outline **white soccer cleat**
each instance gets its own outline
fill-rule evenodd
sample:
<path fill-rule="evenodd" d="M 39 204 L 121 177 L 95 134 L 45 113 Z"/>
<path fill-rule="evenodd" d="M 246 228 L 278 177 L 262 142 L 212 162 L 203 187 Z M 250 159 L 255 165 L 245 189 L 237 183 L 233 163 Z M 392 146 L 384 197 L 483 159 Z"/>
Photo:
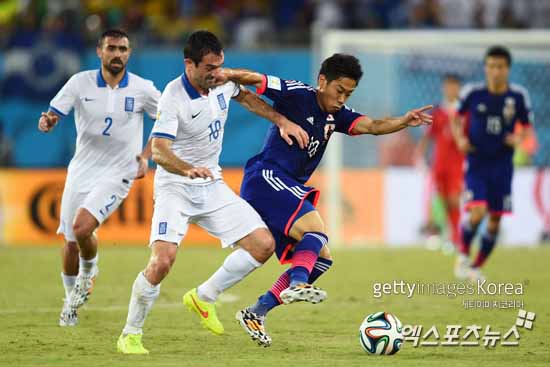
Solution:
<path fill-rule="evenodd" d="M 89 274 L 85 274 L 79 273 L 76 279 L 74 287 L 70 295 L 68 304 L 70 308 L 76 309 L 82 306 L 88 299 L 93 289 L 97 275 L 98 275 L 99 271 L 96 265 Z"/>
<path fill-rule="evenodd" d="M 76 309 L 69 307 L 68 303 L 64 302 L 63 308 L 60 315 L 59 322 L 59 326 L 64 327 L 69 327 L 78 325 L 77 309 Z"/>
<path fill-rule="evenodd" d="M 459 254 L 456 259 L 454 269 L 454 274 L 457 279 L 461 280 L 465 280 L 469 278 L 470 268 L 471 264 L 469 258 L 463 254 Z"/>
<path fill-rule="evenodd" d="M 482 281 L 486 280 L 485 276 L 484 276 L 479 267 L 472 267 L 469 269 L 468 276 L 469 280 L 472 282 Z"/>
<path fill-rule="evenodd" d="M 327 292 L 321 289 L 310 284 L 304 284 L 299 284 L 288 288 L 284 290 L 280 293 L 280 297 L 284 304 L 288 304 L 302 301 L 309 302 L 314 304 L 319 303 L 323 301 L 327 298 Z"/>

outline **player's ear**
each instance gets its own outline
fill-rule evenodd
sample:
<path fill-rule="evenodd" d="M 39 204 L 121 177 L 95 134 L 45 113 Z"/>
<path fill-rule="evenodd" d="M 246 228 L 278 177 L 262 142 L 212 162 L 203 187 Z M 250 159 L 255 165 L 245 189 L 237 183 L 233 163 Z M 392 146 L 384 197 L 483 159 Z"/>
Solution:
<path fill-rule="evenodd" d="M 319 74 L 318 79 L 318 85 L 320 90 L 324 90 L 327 84 L 327 82 L 326 78 L 324 74 Z"/>

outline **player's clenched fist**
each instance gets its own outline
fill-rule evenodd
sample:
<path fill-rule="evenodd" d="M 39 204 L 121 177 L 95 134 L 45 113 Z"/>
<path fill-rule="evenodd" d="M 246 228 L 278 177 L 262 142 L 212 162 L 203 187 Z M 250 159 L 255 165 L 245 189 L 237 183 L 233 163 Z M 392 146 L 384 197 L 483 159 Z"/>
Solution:
<path fill-rule="evenodd" d="M 59 119 L 60 118 L 56 115 L 52 113 L 47 113 L 43 112 L 39 120 L 38 125 L 38 129 L 43 132 L 49 132 L 57 123 Z"/>

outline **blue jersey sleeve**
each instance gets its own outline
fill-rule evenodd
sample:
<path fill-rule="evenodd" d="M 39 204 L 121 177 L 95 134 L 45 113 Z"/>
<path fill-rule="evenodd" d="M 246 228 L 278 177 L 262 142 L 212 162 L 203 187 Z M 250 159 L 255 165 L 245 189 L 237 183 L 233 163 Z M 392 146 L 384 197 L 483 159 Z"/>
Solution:
<path fill-rule="evenodd" d="M 523 125 L 528 125 L 534 123 L 534 116 L 532 110 L 529 94 L 528 94 L 527 90 L 521 87 L 520 92 L 521 98 L 521 102 L 518 107 L 518 121 Z"/>
<path fill-rule="evenodd" d="M 345 105 L 334 115 L 335 125 L 335 131 L 349 135 L 353 135 L 352 130 L 359 120 L 359 118 L 363 116 L 362 114 L 358 113 L 353 109 Z"/>
<path fill-rule="evenodd" d="M 262 86 L 256 90 L 256 93 L 264 95 L 270 99 L 275 102 L 283 103 L 289 99 L 287 98 L 294 95 L 298 92 L 308 89 L 313 89 L 309 86 L 299 81 L 291 80 L 286 80 L 279 78 L 275 76 L 267 75 L 263 75 L 263 81 Z"/>
<path fill-rule="evenodd" d="M 467 85 L 462 88 L 462 89 L 459 95 L 459 102 L 457 110 L 458 114 L 463 115 L 465 115 L 470 107 L 472 96 L 471 98 L 473 87 L 472 85 Z"/>

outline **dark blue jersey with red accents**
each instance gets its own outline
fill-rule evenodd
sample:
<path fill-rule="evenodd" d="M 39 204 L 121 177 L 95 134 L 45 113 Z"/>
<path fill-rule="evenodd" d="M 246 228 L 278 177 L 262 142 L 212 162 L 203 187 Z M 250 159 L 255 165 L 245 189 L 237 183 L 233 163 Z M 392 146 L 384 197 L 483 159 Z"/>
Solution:
<path fill-rule="evenodd" d="M 342 107 L 338 112 L 331 114 L 322 111 L 317 101 L 317 92 L 315 88 L 298 81 L 281 79 L 277 77 L 265 75 L 262 87 L 257 90 L 258 94 L 263 94 L 274 102 L 273 108 L 291 121 L 299 125 L 308 133 L 310 140 L 306 149 L 301 149 L 296 142 L 291 147 L 281 137 L 278 127 L 272 125 L 269 130 L 262 151 L 247 162 L 245 173 L 265 168 L 278 168 L 301 183 L 307 182 L 321 160 L 331 135 L 334 131 L 350 135 L 355 124 L 362 115 L 347 106 Z"/>
<path fill-rule="evenodd" d="M 469 159 L 507 159 L 512 160 L 513 149 L 505 144 L 505 136 L 514 132 L 514 125 L 518 122 L 525 125 L 532 123 L 533 119 L 529 96 L 526 89 L 516 84 L 510 84 L 506 93 L 500 94 L 492 94 L 485 83 L 473 83 L 465 86 L 461 92 L 458 113 L 467 117 L 466 132 L 467 136 L 476 150 L 469 154 Z"/>

